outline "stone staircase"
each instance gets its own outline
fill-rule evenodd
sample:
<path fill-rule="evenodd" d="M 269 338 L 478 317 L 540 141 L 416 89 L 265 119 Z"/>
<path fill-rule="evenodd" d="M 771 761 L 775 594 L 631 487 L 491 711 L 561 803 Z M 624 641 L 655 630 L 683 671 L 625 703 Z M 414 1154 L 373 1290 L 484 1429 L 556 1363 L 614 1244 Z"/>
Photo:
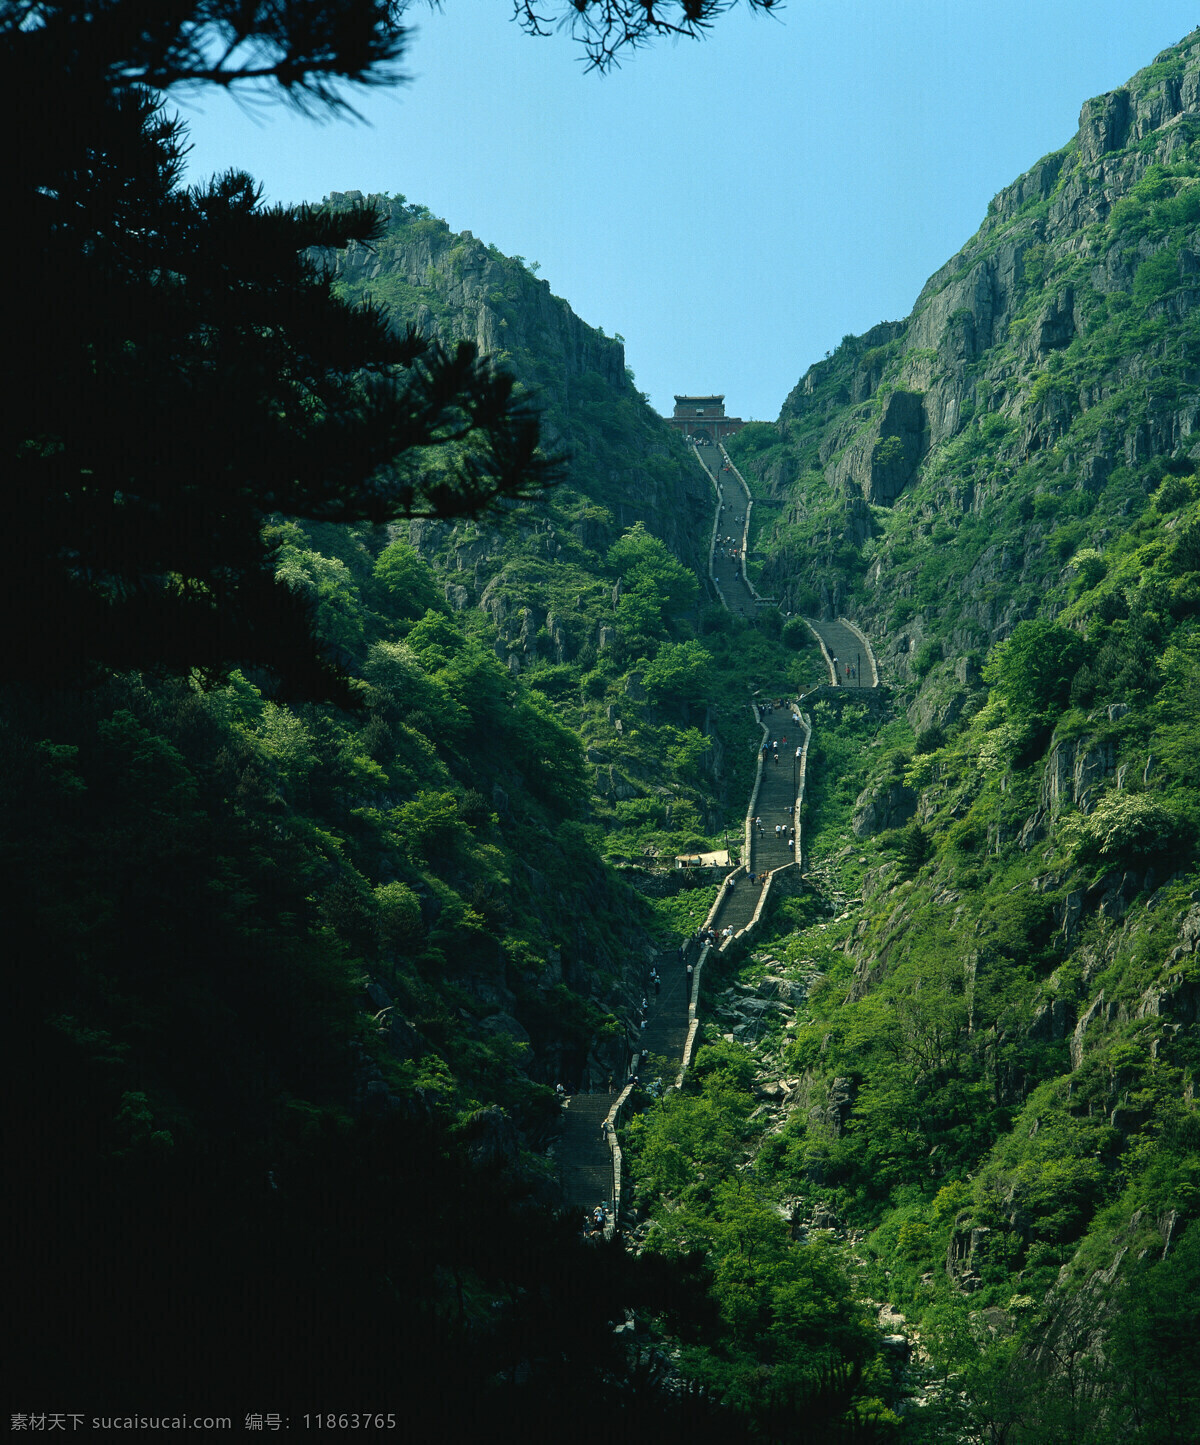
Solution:
<path fill-rule="evenodd" d="M 555 1152 L 564 1197 L 568 1203 L 590 1209 L 601 1203 L 611 1204 L 613 1195 L 613 1168 L 609 1149 L 601 1133 L 601 1125 L 617 1101 L 617 1096 L 606 1093 L 572 1095 L 563 1112 L 563 1127 Z M 663 1083 L 671 1083 L 678 1060 L 682 1057 L 689 1021 L 686 967 L 674 953 L 660 955 L 656 962 L 661 982 L 657 996 L 647 978 L 644 982 L 648 1024 L 639 1034 L 636 1053 L 642 1087 L 653 1081 L 640 1062 L 647 1055 L 669 1060 L 672 1066 Z M 626 1081 L 621 1079 L 616 1087 L 623 1090 Z M 629 1101 L 636 1109 L 638 1098 Z"/>
<path fill-rule="evenodd" d="M 833 674 L 832 659 L 837 660 L 837 673 L 832 679 L 834 686 L 869 689 L 878 686 L 878 669 L 870 643 L 843 619 L 825 621 L 805 618 L 805 622 L 823 644 L 827 665 Z M 854 675 L 847 678 L 846 671 L 847 664 L 854 670 Z"/>
<path fill-rule="evenodd" d="M 668 1086 L 687 1069 L 699 1025 L 696 1009 L 692 1009 L 685 963 L 674 953 L 659 956 L 660 992 L 656 995 L 647 975 L 644 984 L 648 1020 L 638 1036 L 635 1060 L 641 1088 L 632 1090 L 627 1079 L 617 1082 L 619 1092 L 572 1095 L 563 1109 L 562 1130 L 554 1152 L 565 1201 L 590 1213 L 598 1203 L 607 1205 L 611 1222 L 620 1205 L 621 1151 L 611 1149 L 601 1129 L 604 1122 L 646 1105 L 646 1087 L 656 1082 L 663 1059 L 662 1082 Z M 796 800 L 805 773 L 798 754 L 807 734 L 788 706 L 763 699 L 758 706 L 768 743 L 752 808 L 762 830 L 751 822 L 746 863 L 731 874 L 707 921 L 719 934 L 730 928 L 735 936 L 753 924 L 768 877 L 772 887 L 799 873 L 797 853 L 785 830 L 777 835 L 776 825 L 797 825 Z M 876 689 L 878 674 L 869 643 L 844 621 L 825 622 L 805 619 L 830 659 L 836 655 L 840 664 L 837 677 L 830 666 L 832 687 Z M 710 572 L 727 608 L 752 617 L 758 603 L 735 564 L 714 554 Z M 721 455 L 715 447 L 697 449 L 697 455 L 722 495 Z M 689 947 L 688 956 L 701 974 L 708 951 Z M 845 664 L 850 661 L 858 674 L 848 680 L 844 675 Z"/>
<path fill-rule="evenodd" d="M 611 1206 L 613 1194 L 613 1173 L 610 1152 L 601 1135 L 601 1126 L 616 1098 L 606 1092 L 572 1095 L 563 1111 L 563 1128 L 555 1149 L 555 1158 L 566 1203 L 590 1209 L 601 1203 Z"/>

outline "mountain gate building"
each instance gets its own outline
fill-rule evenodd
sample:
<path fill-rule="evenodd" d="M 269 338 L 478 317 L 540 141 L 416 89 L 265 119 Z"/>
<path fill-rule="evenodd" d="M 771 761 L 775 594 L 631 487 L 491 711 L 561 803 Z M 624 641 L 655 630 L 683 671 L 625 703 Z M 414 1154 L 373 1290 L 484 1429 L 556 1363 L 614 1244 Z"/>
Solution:
<path fill-rule="evenodd" d="M 721 395 L 675 396 L 675 408 L 673 416 L 666 419 L 669 425 L 690 437 L 709 442 L 722 441 L 742 428 L 745 423 L 741 418 L 732 418 L 725 415 L 725 396 Z"/>

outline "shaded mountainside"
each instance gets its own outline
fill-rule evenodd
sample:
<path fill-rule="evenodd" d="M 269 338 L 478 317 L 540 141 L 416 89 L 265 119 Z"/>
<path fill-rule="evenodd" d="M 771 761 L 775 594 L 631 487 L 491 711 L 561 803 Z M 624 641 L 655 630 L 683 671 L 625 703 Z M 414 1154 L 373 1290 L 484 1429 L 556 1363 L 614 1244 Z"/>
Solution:
<path fill-rule="evenodd" d="M 109 673 L 90 690 L 0 694 L 4 873 L 12 933 L 37 945 L 11 991 L 17 1156 L 37 1161 L 22 1199 L 20 1291 L 31 1299 L 15 1369 L 30 1389 L 64 1369 L 89 1400 L 126 1400 L 134 1379 L 153 1379 L 156 1406 L 184 1399 L 198 1354 L 211 1387 L 235 1397 L 268 1384 L 279 1398 L 404 1397 L 411 1419 L 433 1414 L 455 1439 L 497 1410 L 563 1435 L 579 1400 L 619 1381 L 594 1423 L 615 1430 L 627 1412 L 668 1425 L 726 1417 L 707 1397 L 695 1417 L 627 1372 L 632 1355 L 611 1324 L 639 1304 L 693 1332 L 708 1317 L 702 1261 L 662 1267 L 586 1250 L 561 1206 L 557 1084 L 600 1088 L 628 1066 L 646 960 L 676 946 L 708 909 L 707 891 L 671 871 L 670 853 L 717 846 L 728 814 L 739 818 L 755 755 L 747 692 L 763 678 L 803 678 L 806 659 L 781 641 L 777 615 L 758 627 L 703 609 L 691 536 L 711 527 L 712 486 L 628 383 L 618 346 L 589 332 L 514 263 L 483 254 L 550 312 L 547 404 L 578 457 L 568 483 L 536 506 L 498 508 L 487 524 L 339 525 L 277 517 L 264 530 L 279 581 L 347 679 L 341 705 L 287 699 L 263 672 L 206 678 Z M 653 532 L 656 505 L 684 560 Z M 620 875 L 604 855 L 655 863 Z M 653 505 L 626 514 L 625 492 Z"/>
<path fill-rule="evenodd" d="M 548 450 L 565 449 L 571 458 L 567 485 L 551 503 L 542 523 L 568 535 L 554 537 L 555 548 L 573 543 L 600 554 L 626 529 L 640 521 L 694 571 L 702 571 L 711 516 L 711 492 L 679 439 L 638 393 L 626 368 L 622 341 L 587 325 L 517 258 L 508 258 L 467 232 L 455 233 L 423 207 L 396 198 L 371 197 L 389 216 L 386 235 L 370 247 L 355 245 L 332 256 L 333 271 L 344 294 L 386 304 L 397 322 L 408 323 L 448 344 L 467 339 L 515 373 L 537 395 L 543 410 L 544 443 Z M 457 581 L 478 592 L 489 574 L 477 549 L 456 559 Z M 335 193 L 326 203 L 335 209 L 362 198 L 355 193 Z"/>
<path fill-rule="evenodd" d="M 705 593 L 714 502 L 713 486 L 694 456 L 633 387 L 620 341 L 587 326 L 524 265 L 400 198 L 373 197 L 389 217 L 386 234 L 369 248 L 359 245 L 327 257 L 346 295 L 387 304 L 397 323 L 412 323 L 449 345 L 464 338 L 488 350 L 539 397 L 547 448 L 566 450 L 569 460 L 565 482 L 536 503 L 459 524 L 416 521 L 393 528 L 432 568 L 447 603 L 513 673 L 523 675 L 586 744 L 595 816 L 603 823 L 609 856 L 630 860 L 667 851 L 703 851 L 740 822 L 753 730 L 741 694 L 719 686 L 706 658 L 734 644 L 726 619 Z M 336 209 L 362 198 L 338 192 L 326 203 Z M 696 653 L 695 634 L 715 633 L 707 652 Z M 756 641 L 744 657 L 753 671 Z M 796 665 L 784 652 L 778 666 Z"/>
<path fill-rule="evenodd" d="M 781 510 L 773 533 L 758 536 L 766 586 L 794 607 L 852 611 L 867 620 L 902 678 L 925 636 L 938 635 L 949 654 L 986 648 L 1041 605 L 1047 592 L 1063 597 L 1072 554 L 1119 529 L 1168 467 L 1185 467 L 1200 406 L 1196 362 L 1196 255 L 1200 242 L 1200 164 L 1196 152 L 1200 43 L 1189 38 L 1119 90 L 1085 104 L 1077 137 L 998 195 L 977 235 L 928 281 L 907 321 L 884 323 L 811 368 L 786 401 L 777 424 L 750 427 L 734 441 L 734 451 Z"/>

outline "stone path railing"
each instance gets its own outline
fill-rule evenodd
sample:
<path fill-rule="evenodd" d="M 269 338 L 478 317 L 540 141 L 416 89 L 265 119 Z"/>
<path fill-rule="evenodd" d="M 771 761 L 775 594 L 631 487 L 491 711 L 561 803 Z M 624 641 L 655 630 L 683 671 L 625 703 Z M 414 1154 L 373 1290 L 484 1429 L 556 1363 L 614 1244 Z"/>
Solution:
<path fill-rule="evenodd" d="M 605 1226 L 605 1238 L 610 1239 L 618 1226 L 622 1197 L 623 1175 L 623 1158 L 618 1139 L 617 1129 L 634 1088 L 632 1080 L 625 1086 L 605 1118 L 607 1143 L 610 1151 L 613 1182 L 612 1209 Z"/>
<path fill-rule="evenodd" d="M 710 582 L 717 597 L 724 606 L 728 606 L 714 570 L 714 558 L 717 550 L 720 521 L 720 508 L 722 492 L 718 478 L 706 464 L 698 448 L 693 444 L 692 449 L 697 461 L 708 476 L 716 497 L 708 558 L 708 574 Z"/>
<path fill-rule="evenodd" d="M 703 927 L 718 933 L 718 953 L 752 933 L 762 919 L 773 889 L 789 869 L 798 867 L 801 856 L 801 818 L 811 726 L 798 710 L 789 709 L 786 714 L 803 732 L 803 741 L 796 747 L 794 796 L 790 788 L 787 809 L 779 808 L 778 786 L 772 786 L 768 816 L 786 816 L 795 828 L 794 845 L 777 838 L 771 847 L 771 835 L 764 833 L 761 845 L 755 820 L 759 815 L 767 753 L 763 746 L 759 746 L 755 781 L 745 819 L 745 863 L 729 875 L 734 887 L 730 888 L 727 880 L 709 912 Z M 705 943 L 695 971 L 689 1009 L 689 1029 L 676 1086 L 680 1088 L 692 1059 L 699 1030 L 699 996 L 703 967 L 712 949 Z M 727 941 L 720 938 L 721 929 L 729 926 L 736 900 L 738 913 L 744 913 L 746 892 L 738 893 L 739 887 L 751 890 L 750 873 L 764 877 L 750 912 Z M 766 744 L 771 740 L 771 732 L 759 703 L 751 704 Z"/>
<path fill-rule="evenodd" d="M 745 478 L 733 462 L 723 444 L 717 443 L 725 463 L 741 485 L 746 497 L 746 506 L 742 536 L 742 545 L 740 549 L 740 569 L 744 583 L 757 602 L 761 604 L 771 600 L 762 597 L 752 583 L 746 569 L 746 563 L 750 531 L 751 513 L 754 506 L 754 499 Z"/>
<path fill-rule="evenodd" d="M 748 510 L 743 518 L 739 561 L 735 564 L 722 552 L 721 533 L 721 509 L 725 502 L 725 491 L 721 481 L 721 458 L 725 456 L 724 449 L 709 445 L 702 448 L 693 444 L 692 451 L 714 487 L 717 501 L 710 538 L 708 574 L 717 597 L 723 606 L 736 615 L 754 617 L 761 600 L 745 574 L 745 542 L 749 520 Z M 751 500 L 748 489 L 740 474 L 736 474 L 745 494 L 747 509 Z M 722 573 L 726 576 L 723 586 Z"/>
<path fill-rule="evenodd" d="M 687 1069 L 691 1066 L 700 1023 L 698 1008 L 698 1003 L 703 969 L 711 950 L 711 945 L 706 942 L 702 945 L 697 962 L 694 968 L 692 987 L 688 1007 L 688 1030 L 681 1058 L 679 1071 L 675 1080 L 676 1089 L 682 1088 Z M 705 927 L 710 926 L 710 921 L 719 909 L 721 901 L 720 895 L 706 919 Z"/>
<path fill-rule="evenodd" d="M 794 721 L 804 729 L 804 740 L 799 749 L 798 766 L 798 784 L 795 803 L 794 826 L 795 831 L 794 860 L 798 869 L 803 873 L 803 844 L 802 839 L 803 817 L 803 803 L 805 794 L 809 746 L 811 739 L 811 723 L 807 716 L 801 713 L 798 708 L 793 711 Z"/>
<path fill-rule="evenodd" d="M 871 645 L 867 637 L 857 625 L 847 618 L 836 619 L 859 640 L 869 665 L 870 687 L 879 687 L 879 672 L 877 662 Z"/>

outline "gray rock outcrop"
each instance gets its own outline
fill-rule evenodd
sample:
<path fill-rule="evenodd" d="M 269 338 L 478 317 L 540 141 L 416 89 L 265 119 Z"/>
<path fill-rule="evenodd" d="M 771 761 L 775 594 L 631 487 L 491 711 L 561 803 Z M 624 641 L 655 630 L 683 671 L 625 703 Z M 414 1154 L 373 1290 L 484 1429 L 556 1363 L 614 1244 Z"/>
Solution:
<path fill-rule="evenodd" d="M 862 839 L 884 830 L 898 827 L 908 822 L 915 816 L 917 807 L 917 792 L 900 781 L 893 778 L 866 788 L 856 800 L 852 823 L 853 832 L 856 838 Z"/>

